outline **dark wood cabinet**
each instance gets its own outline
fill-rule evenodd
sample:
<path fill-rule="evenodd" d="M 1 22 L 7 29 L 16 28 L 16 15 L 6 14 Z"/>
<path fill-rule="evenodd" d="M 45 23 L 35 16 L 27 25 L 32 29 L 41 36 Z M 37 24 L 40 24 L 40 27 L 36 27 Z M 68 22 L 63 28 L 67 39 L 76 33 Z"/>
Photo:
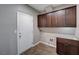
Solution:
<path fill-rule="evenodd" d="M 57 27 L 57 20 L 55 14 L 55 12 L 51 13 L 48 13 L 47 16 L 46 26 L 49 27 Z"/>
<path fill-rule="evenodd" d="M 57 20 L 55 14 L 55 12 L 51 13 L 48 13 L 47 16 L 46 26 L 49 27 L 56 27 L 57 25 Z"/>
<path fill-rule="evenodd" d="M 62 38 L 57 38 L 57 49 L 56 50 L 58 54 L 63 55 L 79 55 L 79 41 L 74 40 L 70 39 Z"/>
<path fill-rule="evenodd" d="M 56 24 L 57 27 L 64 27 L 65 25 L 65 10 L 62 10 L 55 12 L 55 16 Z"/>
<path fill-rule="evenodd" d="M 75 7 L 71 7 L 64 9 L 60 10 L 49 13 L 44 14 L 40 15 L 38 15 L 38 26 L 41 27 L 76 27 L 76 7 L 74 6 Z"/>
<path fill-rule="evenodd" d="M 57 50 L 56 48 L 57 54 L 63 55 L 64 53 L 65 55 L 65 45 L 62 43 L 61 42 L 57 42 Z M 61 47 L 61 48 L 60 49 L 60 47 Z"/>
<path fill-rule="evenodd" d="M 76 7 L 74 7 L 65 9 L 66 11 L 66 20 L 65 23 L 66 21 L 66 26 L 69 27 L 76 27 Z"/>
<path fill-rule="evenodd" d="M 38 27 L 46 27 L 46 19 L 47 21 L 46 16 L 47 18 L 46 14 L 42 14 L 44 15 L 39 15 L 38 18 Z"/>
<path fill-rule="evenodd" d="M 47 15 L 46 26 L 47 27 L 52 27 L 51 22 L 52 24 L 52 13 L 48 13 Z"/>
<path fill-rule="evenodd" d="M 51 15 L 51 26 L 53 27 L 57 27 L 57 20 L 55 14 L 55 13 L 54 11 Z"/>

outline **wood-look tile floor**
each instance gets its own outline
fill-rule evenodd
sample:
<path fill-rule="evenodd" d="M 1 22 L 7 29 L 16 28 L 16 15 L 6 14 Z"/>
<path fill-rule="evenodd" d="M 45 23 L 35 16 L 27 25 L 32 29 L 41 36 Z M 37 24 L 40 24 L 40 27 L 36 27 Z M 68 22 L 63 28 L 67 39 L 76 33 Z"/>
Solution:
<path fill-rule="evenodd" d="M 33 47 L 22 53 L 22 55 L 57 55 L 56 50 L 56 48 L 45 45 L 41 43 L 39 43 L 39 44 L 34 47 Z"/>

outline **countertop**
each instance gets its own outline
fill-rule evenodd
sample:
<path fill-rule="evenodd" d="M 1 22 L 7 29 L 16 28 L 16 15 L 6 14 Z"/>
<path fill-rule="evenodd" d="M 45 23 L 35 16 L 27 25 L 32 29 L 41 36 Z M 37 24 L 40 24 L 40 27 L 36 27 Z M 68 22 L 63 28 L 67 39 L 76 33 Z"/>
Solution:
<path fill-rule="evenodd" d="M 79 41 L 79 38 L 77 36 L 73 35 L 69 35 L 61 34 L 57 34 L 56 38 L 57 37 L 64 38 L 68 39 L 75 40 Z"/>

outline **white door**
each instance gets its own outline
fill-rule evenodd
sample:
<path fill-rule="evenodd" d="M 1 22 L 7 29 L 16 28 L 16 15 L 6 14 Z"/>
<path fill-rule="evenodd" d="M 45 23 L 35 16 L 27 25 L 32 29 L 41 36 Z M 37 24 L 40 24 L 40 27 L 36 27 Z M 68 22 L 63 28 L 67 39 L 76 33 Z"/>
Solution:
<path fill-rule="evenodd" d="M 33 16 L 20 12 L 17 12 L 17 39 L 18 43 L 17 41 L 18 45 L 18 54 L 20 54 L 28 49 L 33 46 L 32 41 L 33 43 Z"/>

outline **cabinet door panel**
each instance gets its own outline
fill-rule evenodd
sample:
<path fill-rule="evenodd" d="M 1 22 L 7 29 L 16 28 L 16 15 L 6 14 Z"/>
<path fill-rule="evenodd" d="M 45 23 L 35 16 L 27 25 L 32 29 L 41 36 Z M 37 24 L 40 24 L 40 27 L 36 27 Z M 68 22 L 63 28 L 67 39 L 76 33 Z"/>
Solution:
<path fill-rule="evenodd" d="M 57 25 L 57 19 L 55 17 L 55 13 L 54 11 L 51 15 L 52 19 L 51 21 L 51 25 L 52 27 L 56 27 Z"/>
<path fill-rule="evenodd" d="M 65 53 L 65 47 L 63 43 L 59 42 L 57 42 L 57 49 L 56 49 L 58 54 L 64 55 Z"/>
<path fill-rule="evenodd" d="M 59 54 L 61 54 L 64 55 L 62 54 L 67 55 L 79 55 L 79 41 L 72 40 L 63 38 L 57 38 L 57 53 Z M 69 42 L 70 42 L 70 43 L 69 44 Z M 76 43 L 77 43 L 77 44 L 76 45 Z"/>
<path fill-rule="evenodd" d="M 78 55 L 79 54 L 78 51 L 78 47 L 77 46 L 69 45 L 70 48 L 69 53 L 72 55 Z"/>
<path fill-rule="evenodd" d="M 76 7 L 74 7 L 66 9 L 66 26 L 69 27 L 76 27 Z"/>
<path fill-rule="evenodd" d="M 65 9 L 54 12 L 46 14 L 40 15 L 38 17 L 38 26 L 41 27 L 76 27 L 76 7 L 72 7 Z"/>
<path fill-rule="evenodd" d="M 42 15 L 38 16 L 38 27 L 41 27 L 42 25 L 42 16 L 40 16 Z"/>
<path fill-rule="evenodd" d="M 65 10 L 62 10 L 55 12 L 55 16 L 57 23 L 57 27 L 64 27 L 65 25 Z"/>
<path fill-rule="evenodd" d="M 45 27 L 46 25 L 46 15 L 39 15 L 38 18 L 38 26 L 41 27 Z"/>
<path fill-rule="evenodd" d="M 52 16 L 51 18 L 52 13 L 48 13 L 50 14 L 47 14 L 46 26 L 47 27 L 51 27 L 52 25 L 51 24 Z"/>

